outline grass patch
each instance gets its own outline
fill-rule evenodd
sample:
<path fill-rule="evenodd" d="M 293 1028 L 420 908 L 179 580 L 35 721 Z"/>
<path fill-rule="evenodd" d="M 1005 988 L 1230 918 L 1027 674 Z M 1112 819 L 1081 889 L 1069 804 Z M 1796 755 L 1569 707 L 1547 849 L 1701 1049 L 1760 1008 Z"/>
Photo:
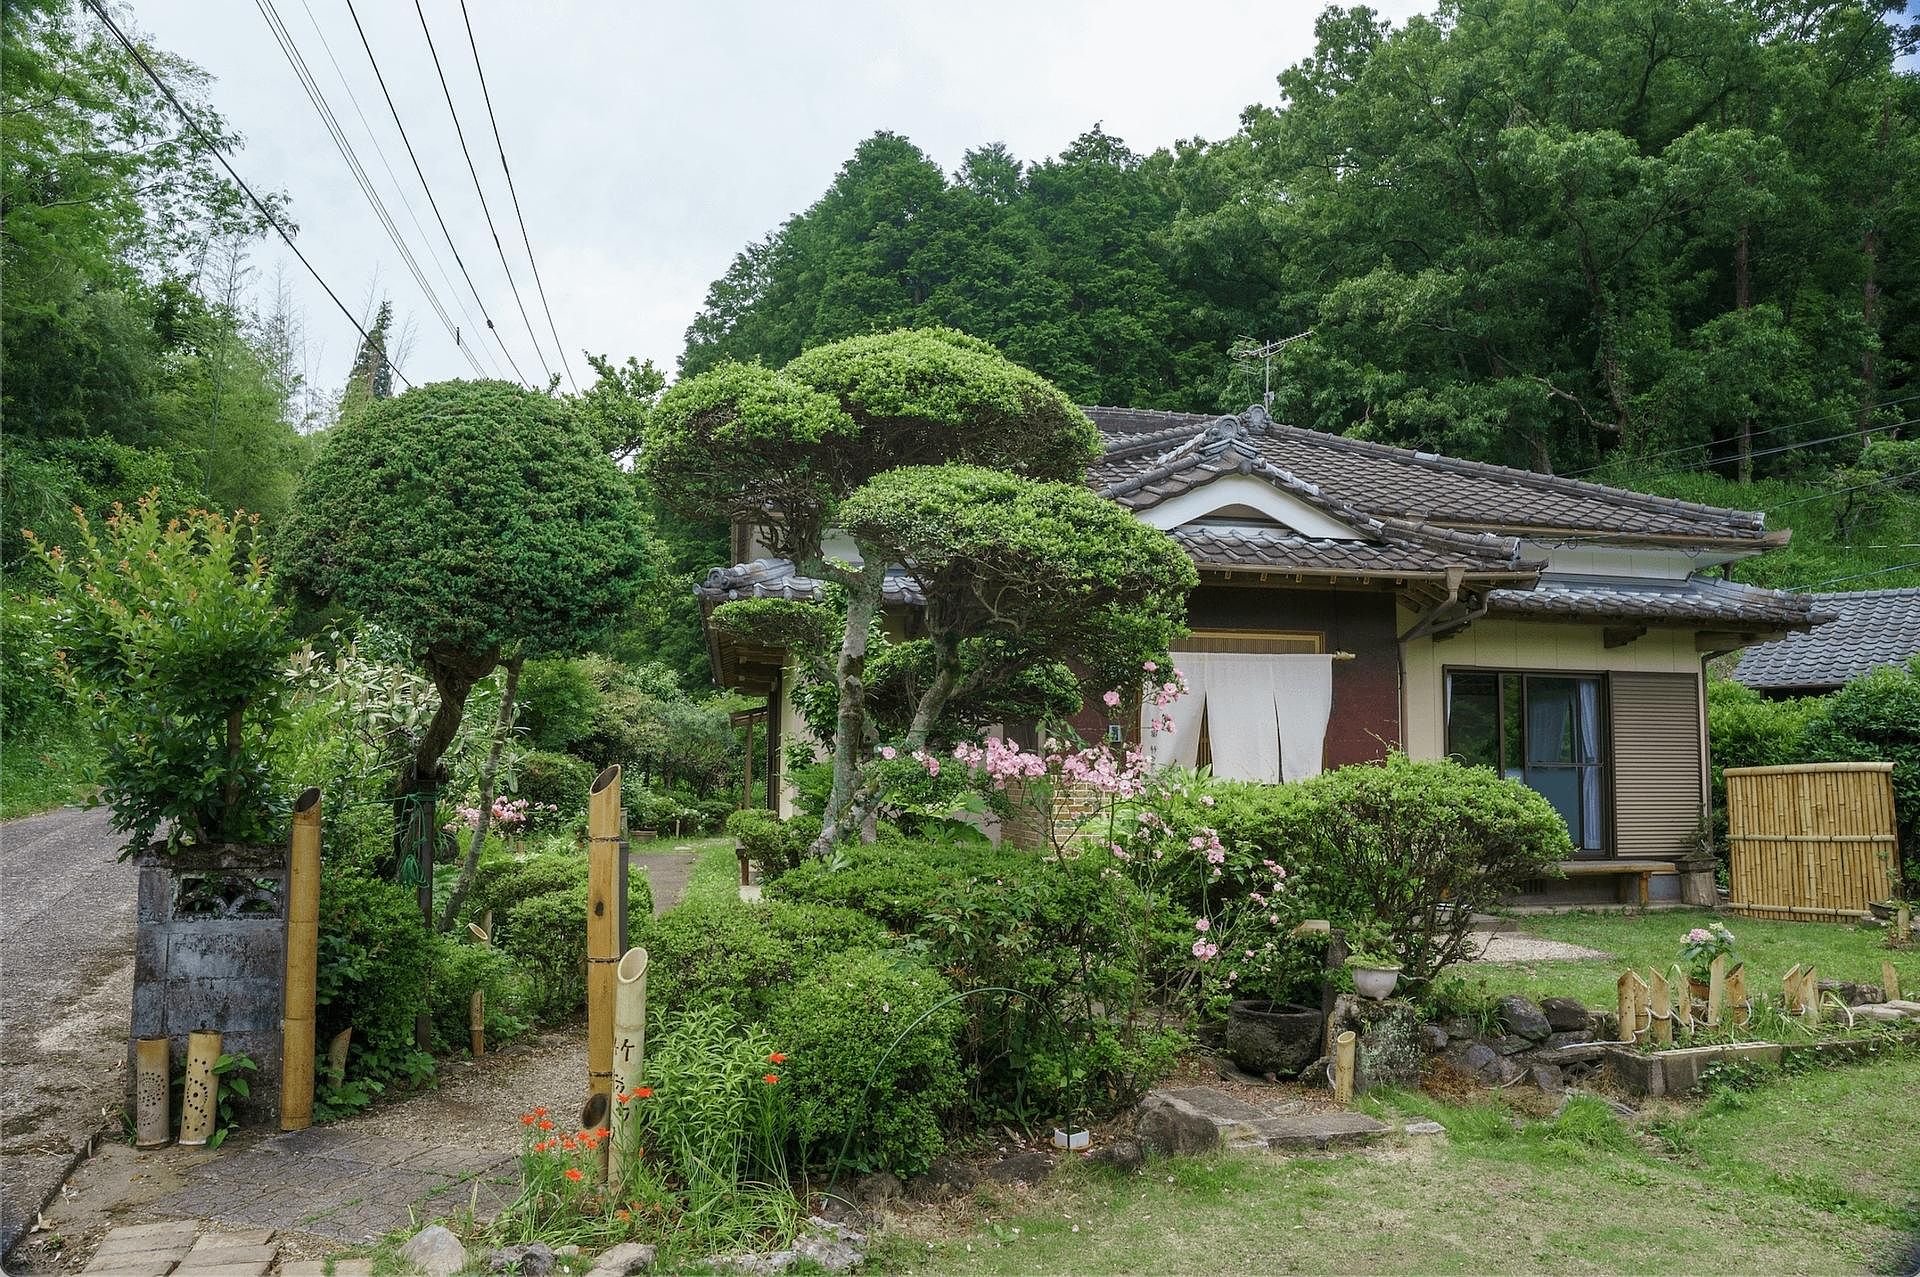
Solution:
<path fill-rule="evenodd" d="M 0 752 L 0 820 L 35 814 L 62 805 L 86 802 L 94 790 L 93 773 L 97 759 L 90 737 L 76 723 L 66 723 L 40 734 L 10 742 Z"/>
<path fill-rule="evenodd" d="M 739 903 L 739 872 L 734 840 L 723 836 L 697 840 L 685 845 L 697 858 L 685 887 L 680 903 L 709 902 L 724 902 Z"/>
<path fill-rule="evenodd" d="M 1075 1164 L 1012 1212 L 998 1212 L 966 1234 L 905 1233 L 891 1237 L 872 1263 L 883 1271 L 911 1273 L 1640 1272 L 1838 1273 L 1890 1267 L 1920 1224 L 1920 1164 L 1905 1153 L 1920 1143 L 1920 1057 L 1906 1055 L 1889 1062 L 1787 1076 L 1709 1104 L 1686 1123 L 1682 1144 L 1631 1130 L 1598 1100 L 1577 1097 L 1558 1118 L 1520 1123 L 1498 1102 L 1463 1107 L 1399 1093 L 1370 1097 L 1369 1107 L 1436 1118 L 1451 1130 L 1446 1139 L 1410 1137 L 1397 1146 L 1320 1158 L 1233 1155 L 1155 1163 L 1126 1178 Z"/>
<path fill-rule="evenodd" d="M 1879 983 L 1881 960 L 1892 958 L 1904 991 L 1920 990 L 1920 949 L 1892 950 L 1885 946 L 1885 931 L 1834 923 L 1772 921 L 1722 916 L 1706 910 L 1683 910 L 1634 915 L 1588 912 L 1528 916 L 1517 920 L 1523 934 L 1587 947 L 1615 955 L 1605 960 L 1465 964 L 1455 970 L 1467 979 L 1483 978 L 1495 993 L 1521 993 L 1536 999 L 1547 996 L 1575 997 L 1590 1006 L 1607 1007 L 1615 1003 L 1615 982 L 1624 968 L 1668 970 L 1678 960 L 1682 938 L 1689 929 L 1719 919 L 1733 931 L 1747 968 L 1748 988 L 1752 994 L 1778 993 L 1780 979 L 1793 965 L 1813 962 L 1822 977 Z"/>

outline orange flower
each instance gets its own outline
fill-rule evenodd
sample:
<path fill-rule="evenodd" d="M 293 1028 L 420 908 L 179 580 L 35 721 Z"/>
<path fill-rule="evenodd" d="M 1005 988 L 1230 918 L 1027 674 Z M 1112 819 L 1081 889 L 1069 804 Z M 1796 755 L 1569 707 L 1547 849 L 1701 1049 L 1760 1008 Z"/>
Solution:
<path fill-rule="evenodd" d="M 550 1131 L 554 1129 L 554 1123 L 549 1119 L 542 1118 L 538 1123 L 539 1130 Z"/>
<path fill-rule="evenodd" d="M 781 1064 L 785 1063 L 788 1057 L 785 1053 L 776 1052 L 771 1054 L 767 1057 L 770 1063 Z"/>
<path fill-rule="evenodd" d="M 561 1147 L 567 1151 L 576 1151 L 578 1147 L 577 1141 L 573 1137 L 570 1136 L 561 1138 Z"/>
<path fill-rule="evenodd" d="M 779 1075 L 772 1073 L 764 1075 L 763 1080 L 766 1084 L 771 1085 L 777 1084 L 779 1080 Z"/>
<path fill-rule="evenodd" d="M 653 1088 L 649 1087 L 641 1087 L 630 1093 L 636 1098 L 644 1099 L 651 1098 L 654 1093 Z"/>
<path fill-rule="evenodd" d="M 583 1179 L 583 1172 L 577 1168 L 568 1168 L 565 1173 L 566 1177 L 571 1181 L 578 1182 Z"/>
<path fill-rule="evenodd" d="M 546 1117 L 549 1111 L 545 1106 L 538 1106 L 532 1111 L 536 1117 Z"/>
<path fill-rule="evenodd" d="M 630 1211 L 625 1208 L 621 1208 L 615 1211 L 615 1217 L 624 1222 L 630 1220 Z"/>
<path fill-rule="evenodd" d="M 603 1126 L 596 1131 L 597 1138 L 604 1139 L 610 1135 L 610 1128 Z"/>
<path fill-rule="evenodd" d="M 633 1098 L 633 1094 L 628 1092 L 623 1092 L 616 1095 L 616 1102 L 623 1105 L 627 1104 Z"/>
<path fill-rule="evenodd" d="M 536 1120 L 534 1115 L 530 1113 L 520 1115 L 520 1119 L 523 1125 L 531 1126 Z"/>

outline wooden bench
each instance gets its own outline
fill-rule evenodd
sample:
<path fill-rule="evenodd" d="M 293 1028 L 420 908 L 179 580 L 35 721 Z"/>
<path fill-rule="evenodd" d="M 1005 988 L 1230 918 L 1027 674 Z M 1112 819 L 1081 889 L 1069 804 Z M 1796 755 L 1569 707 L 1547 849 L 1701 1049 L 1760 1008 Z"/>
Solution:
<path fill-rule="evenodd" d="M 1643 909 L 1650 904 L 1650 878 L 1656 871 L 1673 869 L 1671 862 L 1632 860 L 1609 859 L 1605 860 L 1579 860 L 1562 862 L 1560 867 L 1567 878 L 1598 876 L 1623 878 L 1634 877 L 1638 878 L 1638 903 Z"/>

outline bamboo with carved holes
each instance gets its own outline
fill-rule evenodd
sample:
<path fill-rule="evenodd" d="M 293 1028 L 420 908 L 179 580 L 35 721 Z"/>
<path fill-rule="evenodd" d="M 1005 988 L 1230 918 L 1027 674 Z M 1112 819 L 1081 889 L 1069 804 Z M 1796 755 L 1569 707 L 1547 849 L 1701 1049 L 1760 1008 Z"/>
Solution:
<path fill-rule="evenodd" d="M 627 1162 L 637 1138 L 637 1105 L 644 1102 L 631 1096 L 643 1084 L 645 1044 L 647 949 L 637 947 L 629 949 L 616 968 L 617 984 L 613 1025 L 612 1057 L 614 1101 L 611 1107 L 609 1151 L 609 1181 L 617 1193 L 623 1185 Z"/>
<path fill-rule="evenodd" d="M 1737 965 L 1726 974 L 1725 985 L 1727 1019 L 1737 1027 L 1747 1027 L 1751 1018 L 1751 1005 L 1747 993 L 1744 963 Z"/>
<path fill-rule="evenodd" d="M 619 857 L 621 853 L 621 768 L 617 763 L 600 772 L 591 786 L 588 803 L 587 999 L 588 1019 L 588 1095 L 610 1099 L 612 1088 L 613 1023 L 616 968 L 621 958 L 620 945 Z"/>
<path fill-rule="evenodd" d="M 164 1146 L 171 1140 L 170 1081 L 170 1040 L 164 1037 L 138 1039 L 135 1050 L 136 1148 L 154 1148 Z"/>
<path fill-rule="evenodd" d="M 1656 970 L 1650 973 L 1650 1026 L 1652 1041 L 1659 1046 L 1671 1046 L 1673 1039 L 1672 1003 L 1667 979 Z"/>
<path fill-rule="evenodd" d="M 293 810 L 287 902 L 287 936 L 283 995 L 280 1126 L 283 1131 L 301 1130 L 311 1125 L 315 1083 L 317 950 L 321 846 L 321 790 L 309 787 L 297 797 Z"/>
<path fill-rule="evenodd" d="M 1354 1094 L 1356 1057 L 1356 1034 L 1348 1029 L 1339 1034 L 1335 1041 L 1333 1090 L 1335 1100 L 1343 1105 L 1351 1102 Z"/>
<path fill-rule="evenodd" d="M 185 1084 L 183 1089 L 179 1143 L 184 1146 L 205 1146 L 216 1128 L 219 1078 L 214 1071 L 221 1053 L 222 1033 L 210 1030 L 196 1030 L 189 1034 Z"/>

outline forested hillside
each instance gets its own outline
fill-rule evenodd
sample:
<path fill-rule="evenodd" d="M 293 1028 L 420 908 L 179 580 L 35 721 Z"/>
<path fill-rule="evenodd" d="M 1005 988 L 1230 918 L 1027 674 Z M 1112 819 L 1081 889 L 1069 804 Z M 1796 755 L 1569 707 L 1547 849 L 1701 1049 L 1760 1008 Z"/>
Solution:
<path fill-rule="evenodd" d="M 1661 466 L 1716 464 L 1724 475 L 1816 478 L 1856 460 L 1863 440 L 1916 416 L 1915 356 L 1920 350 L 1920 84 L 1895 61 L 1914 42 L 1899 5 L 1863 0 L 1604 1 L 1576 6 L 1528 0 L 1453 0 L 1394 29 L 1360 6 L 1323 13 L 1315 55 L 1279 73 L 1277 103 L 1250 107 L 1234 136 L 1140 154 L 1096 127 L 1054 157 L 1027 164 L 996 144 L 970 151 L 951 176 L 905 138 L 882 132 L 862 143 L 818 202 L 739 254 L 689 329 L 683 372 L 731 358 L 781 363 L 814 343 L 903 324 L 945 322 L 990 340 L 1086 402 L 1198 410 L 1241 408 L 1261 394 L 1261 365 L 1228 357 L 1237 336 L 1269 340 L 1312 330 L 1274 360 L 1275 414 L 1286 421 L 1540 469 L 1579 470 L 1605 458 L 1658 456 Z"/>

